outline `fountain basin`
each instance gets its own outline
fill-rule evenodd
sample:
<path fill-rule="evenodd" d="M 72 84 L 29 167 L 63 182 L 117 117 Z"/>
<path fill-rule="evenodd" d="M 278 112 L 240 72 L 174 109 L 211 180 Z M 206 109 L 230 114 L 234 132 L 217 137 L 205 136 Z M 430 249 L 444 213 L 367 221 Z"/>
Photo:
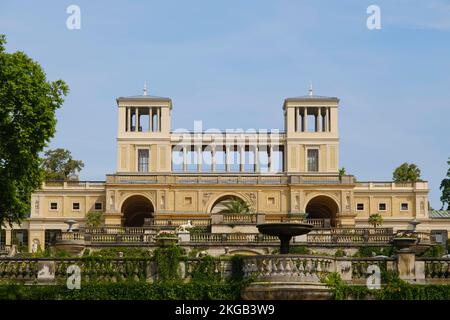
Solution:
<path fill-rule="evenodd" d="M 311 224 L 304 223 L 286 222 L 281 222 L 279 223 L 270 223 L 258 224 L 257 227 L 260 233 L 273 236 L 277 236 L 280 240 L 280 254 L 289 254 L 289 243 L 293 236 L 297 236 L 307 234 L 315 227 Z"/>

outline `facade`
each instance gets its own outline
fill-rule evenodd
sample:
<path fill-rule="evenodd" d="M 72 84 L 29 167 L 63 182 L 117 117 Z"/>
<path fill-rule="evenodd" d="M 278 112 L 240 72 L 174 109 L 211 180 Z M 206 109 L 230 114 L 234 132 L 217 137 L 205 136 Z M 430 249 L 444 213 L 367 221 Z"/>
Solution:
<path fill-rule="evenodd" d="M 2 237 L 7 245 L 16 237 L 31 249 L 36 244 L 45 247 L 59 231 L 68 229 L 65 221 L 72 219 L 78 221 L 76 227 L 83 227 L 86 214 L 92 211 L 102 211 L 106 226 L 141 227 L 150 221 L 184 219 L 206 221 L 229 199 L 238 198 L 246 202 L 252 212 L 264 216 L 266 221 L 281 219 L 293 214 L 307 213 L 309 219 L 322 219 L 330 227 L 368 227 L 369 214 L 380 213 L 384 219 L 383 226 L 406 230 L 409 221 L 416 219 L 421 222 L 418 230 L 450 229 L 449 220 L 430 217 L 428 207 L 428 182 L 405 183 L 383 182 L 358 182 L 352 175 L 339 175 L 339 136 L 338 123 L 339 98 L 313 95 L 311 89 L 308 95 L 285 99 L 283 106 L 284 131 L 201 131 L 171 131 L 172 99 L 150 96 L 144 91 L 143 95 L 118 98 L 117 173 L 106 175 L 106 180 L 101 182 L 68 181 L 62 182 L 47 181 L 31 196 L 32 208 L 30 218 L 20 226 L 6 230 Z"/>

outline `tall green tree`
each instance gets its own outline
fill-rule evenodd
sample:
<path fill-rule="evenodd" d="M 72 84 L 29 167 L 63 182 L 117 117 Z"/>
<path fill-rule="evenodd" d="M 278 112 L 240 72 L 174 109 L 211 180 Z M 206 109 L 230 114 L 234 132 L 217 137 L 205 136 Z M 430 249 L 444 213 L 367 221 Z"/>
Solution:
<path fill-rule="evenodd" d="M 44 158 L 42 163 L 42 167 L 45 172 L 45 179 L 50 180 L 78 180 L 78 174 L 84 166 L 84 163 L 80 160 L 75 160 L 73 159 L 70 151 L 62 148 L 58 148 L 53 150 L 47 150 L 44 154 Z"/>
<path fill-rule="evenodd" d="M 48 82 L 41 66 L 22 52 L 7 53 L 5 49 L 6 39 L 5 35 L 0 35 L 0 227 L 6 224 L 19 223 L 30 213 L 30 194 L 40 186 L 43 178 L 43 172 L 41 168 L 39 154 L 54 134 L 56 121 L 55 110 L 61 107 L 64 101 L 63 97 L 68 93 L 68 86 L 61 80 Z"/>
<path fill-rule="evenodd" d="M 395 169 L 393 173 L 393 180 L 396 182 L 414 182 L 421 181 L 420 176 L 421 176 L 421 172 L 417 165 L 413 164 L 414 163 L 409 164 L 405 162 Z"/>
<path fill-rule="evenodd" d="M 449 164 L 449 169 L 448 169 L 446 178 L 444 178 L 441 182 L 440 186 L 440 190 L 442 190 L 442 194 L 440 198 L 440 199 L 442 203 L 442 208 L 443 210 L 446 204 L 447 206 L 447 210 L 450 210 L 450 156 L 447 162 L 448 166 Z"/>
<path fill-rule="evenodd" d="M 250 209 L 247 203 L 241 199 L 236 197 L 231 199 L 230 200 L 223 203 L 224 209 L 223 209 L 218 213 L 249 213 Z"/>

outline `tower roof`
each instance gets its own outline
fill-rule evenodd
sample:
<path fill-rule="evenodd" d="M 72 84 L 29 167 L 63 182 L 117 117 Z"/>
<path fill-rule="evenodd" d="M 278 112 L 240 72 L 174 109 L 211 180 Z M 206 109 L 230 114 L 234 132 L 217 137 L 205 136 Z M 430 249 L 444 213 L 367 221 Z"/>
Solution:
<path fill-rule="evenodd" d="M 285 102 L 293 102 L 300 101 L 298 102 L 310 101 L 314 101 L 333 102 L 339 102 L 339 98 L 335 97 L 324 96 L 314 95 L 303 95 L 305 96 L 300 96 L 288 98 L 285 99 Z"/>

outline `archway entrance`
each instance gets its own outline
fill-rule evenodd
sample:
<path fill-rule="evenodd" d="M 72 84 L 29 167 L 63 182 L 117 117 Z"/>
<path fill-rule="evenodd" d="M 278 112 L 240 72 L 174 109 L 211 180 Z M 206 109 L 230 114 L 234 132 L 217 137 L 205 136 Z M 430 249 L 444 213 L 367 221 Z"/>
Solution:
<path fill-rule="evenodd" d="M 308 213 L 308 219 L 327 219 L 332 227 L 336 227 L 336 217 L 339 210 L 338 204 L 331 198 L 327 196 L 316 196 L 309 201 L 306 207 L 306 213 Z"/>
<path fill-rule="evenodd" d="M 123 214 L 123 223 L 125 227 L 142 227 L 144 224 L 144 219 L 153 217 L 154 207 L 150 200 L 143 196 L 136 195 L 130 197 L 123 203 L 121 211 Z"/>
<path fill-rule="evenodd" d="M 211 213 L 250 213 L 250 207 L 245 200 L 237 196 L 231 195 L 224 195 L 216 200 L 211 207 Z"/>

